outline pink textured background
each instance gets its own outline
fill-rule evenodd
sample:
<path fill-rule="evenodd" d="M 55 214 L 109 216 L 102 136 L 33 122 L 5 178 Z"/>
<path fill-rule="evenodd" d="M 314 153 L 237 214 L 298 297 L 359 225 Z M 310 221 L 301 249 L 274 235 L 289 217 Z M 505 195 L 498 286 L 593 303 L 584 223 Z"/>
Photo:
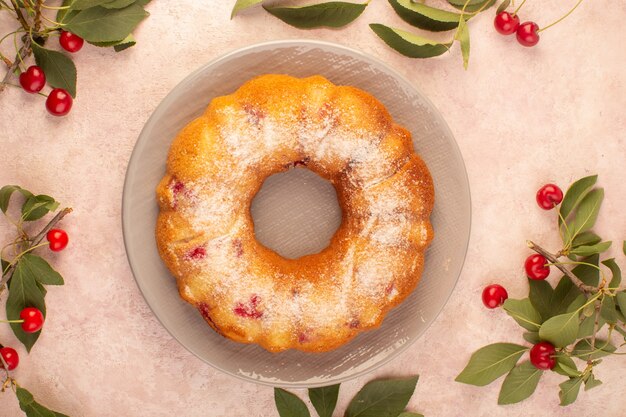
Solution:
<path fill-rule="evenodd" d="M 537 209 L 533 194 L 544 182 L 553 181 L 565 186 L 580 176 L 597 172 L 607 195 L 597 229 L 606 239 L 620 241 L 626 237 L 625 187 L 626 167 L 626 94 L 625 3 L 612 1 L 586 1 L 567 21 L 542 35 L 539 47 L 527 49 L 493 31 L 490 12 L 471 21 L 472 53 L 469 71 L 463 71 L 459 48 L 442 57 L 429 60 L 410 60 L 387 48 L 366 26 L 375 21 L 407 29 L 383 0 L 372 2 L 361 18 L 344 30 L 298 31 L 256 9 L 229 22 L 232 0 L 154 1 L 148 8 L 151 14 L 137 32 L 138 46 L 121 54 L 88 46 L 74 56 L 79 72 L 79 95 L 70 117 L 59 119 L 47 116 L 42 99 L 11 88 L 0 96 L 0 184 L 17 183 L 36 192 L 47 192 L 76 210 L 63 224 L 71 235 L 71 246 L 52 260 L 67 281 L 64 287 L 50 289 L 47 299 L 49 314 L 44 334 L 29 356 L 5 326 L 0 326 L 0 341 L 16 347 L 22 358 L 14 377 L 46 405 L 73 416 L 244 416 L 276 416 L 271 388 L 243 382 L 213 370 L 177 344 L 154 317 L 137 289 L 126 260 L 121 232 L 120 211 L 123 180 L 128 159 L 141 128 L 161 99 L 186 75 L 208 61 L 230 50 L 261 41 L 291 38 L 325 39 L 357 48 L 382 59 L 412 80 L 438 107 L 452 128 L 466 161 L 473 198 L 473 229 L 467 261 L 459 283 L 442 313 L 425 335 L 400 357 L 373 374 L 342 385 L 337 417 L 362 384 L 375 377 L 418 373 L 422 376 L 409 407 L 430 416 L 570 416 L 623 415 L 625 407 L 624 357 L 608 357 L 596 372 L 604 385 L 580 396 L 575 406 L 558 407 L 557 385 L 564 377 L 546 374 L 533 398 L 516 406 L 496 407 L 499 382 L 482 389 L 452 382 L 475 348 L 498 341 L 523 343 L 518 326 L 501 311 L 487 311 L 480 302 L 481 288 L 492 282 L 504 283 L 512 297 L 521 298 L 527 289 L 521 266 L 528 253 L 524 243 L 529 237 L 555 250 L 558 243 L 552 215 Z M 549 2 L 528 1 L 521 16 L 545 25 L 560 16 L 575 1 Z M 0 417 L 21 415 L 12 393 L 0 394 Z M 9 240 L 11 231 L 5 222 L 0 224 L 1 242 Z M 12 27 L 13 22 L 0 13 L 0 28 Z M 616 246 L 611 252 L 625 268 L 625 259 Z"/>

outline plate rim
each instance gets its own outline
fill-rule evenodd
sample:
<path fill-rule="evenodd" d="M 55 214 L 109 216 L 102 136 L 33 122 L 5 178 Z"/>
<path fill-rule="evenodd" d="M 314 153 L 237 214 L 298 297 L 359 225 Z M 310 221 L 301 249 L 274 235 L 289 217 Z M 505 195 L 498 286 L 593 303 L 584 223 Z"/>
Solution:
<path fill-rule="evenodd" d="M 447 304 L 457 285 L 466 262 L 471 237 L 472 223 L 472 205 L 470 184 L 464 158 L 455 136 L 439 110 L 429 98 L 410 80 L 394 68 L 377 57 L 347 46 L 333 42 L 301 38 L 297 39 L 286 39 L 261 42 L 233 49 L 210 60 L 187 75 L 177 83 L 160 101 L 154 109 L 142 128 L 134 144 L 126 169 L 122 193 L 121 212 L 121 222 L 124 246 L 127 261 L 136 284 L 146 304 L 162 326 L 176 342 L 203 362 L 224 373 L 244 381 L 266 386 L 297 389 L 302 388 L 314 388 L 343 383 L 368 374 L 392 361 L 405 352 L 429 329 L 439 316 Z M 468 203 L 468 218 L 467 237 L 461 261 L 451 290 L 436 313 L 426 322 L 423 330 L 415 337 L 392 351 L 388 356 L 365 368 L 347 376 L 330 378 L 322 382 L 315 383 L 299 382 L 279 382 L 262 379 L 256 379 L 246 375 L 232 372 L 205 358 L 193 349 L 181 342 L 164 323 L 159 312 L 154 309 L 146 294 L 147 290 L 137 278 L 137 268 L 129 252 L 129 226 L 127 212 L 130 206 L 128 195 L 130 184 L 129 171 L 134 162 L 139 156 L 138 146 L 144 134 L 160 115 L 164 105 L 176 90 L 209 68 L 223 61 L 238 55 L 243 55 L 258 48 L 277 47 L 287 47 L 290 46 L 321 46 L 350 53 L 382 67 L 400 81 L 414 89 L 423 101 L 434 110 L 432 114 L 443 128 L 445 132 L 452 140 L 452 148 L 455 155 L 461 163 L 462 173 L 461 180 L 466 186 L 467 191 L 465 197 Z"/>

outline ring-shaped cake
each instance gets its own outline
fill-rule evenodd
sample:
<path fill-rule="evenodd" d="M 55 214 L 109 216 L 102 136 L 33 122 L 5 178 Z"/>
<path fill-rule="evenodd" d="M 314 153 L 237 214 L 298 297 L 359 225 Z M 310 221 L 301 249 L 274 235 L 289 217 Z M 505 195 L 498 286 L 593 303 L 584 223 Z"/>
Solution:
<path fill-rule="evenodd" d="M 176 279 L 181 297 L 196 307 L 214 331 L 237 342 L 256 343 L 273 353 L 291 348 L 313 352 L 328 351 L 344 344 L 362 331 L 378 327 L 389 310 L 403 301 L 417 285 L 423 268 L 425 250 L 434 236 L 429 218 L 434 202 L 434 190 L 430 173 L 421 158 L 414 152 L 410 132 L 394 123 L 386 108 L 368 93 L 354 87 L 337 86 L 320 76 L 300 79 L 285 75 L 271 74 L 251 79 L 232 94 L 213 99 L 205 112 L 182 129 L 171 145 L 167 163 L 167 172 L 157 188 L 160 211 L 155 232 L 160 255 Z M 252 200 L 268 176 L 295 167 L 306 167 L 332 183 L 336 189 L 342 213 L 342 222 L 327 248 L 318 253 L 295 259 L 285 259 L 256 240 L 250 210 Z"/>

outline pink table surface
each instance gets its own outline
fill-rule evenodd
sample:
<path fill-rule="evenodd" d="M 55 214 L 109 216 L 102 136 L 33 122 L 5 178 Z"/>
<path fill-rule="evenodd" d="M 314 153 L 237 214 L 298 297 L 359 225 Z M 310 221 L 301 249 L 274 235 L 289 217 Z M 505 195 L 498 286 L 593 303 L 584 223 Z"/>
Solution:
<path fill-rule="evenodd" d="M 481 306 L 480 292 L 487 283 L 503 282 L 512 297 L 523 298 L 527 289 L 521 265 L 528 254 L 524 241 L 531 238 L 557 250 L 558 241 L 552 214 L 537 209 L 533 194 L 544 182 L 553 181 L 565 186 L 580 176 L 598 172 L 607 195 L 596 230 L 610 240 L 619 241 L 626 237 L 626 146 L 624 133 L 626 126 L 626 38 L 623 23 L 626 19 L 626 2 L 588 0 L 564 23 L 544 33 L 538 48 L 521 48 L 513 38 L 500 37 L 492 27 L 493 13 L 486 13 L 471 21 L 472 49 L 469 71 L 463 71 L 459 49 L 433 60 L 410 60 L 390 50 L 368 29 L 368 23 L 379 22 L 407 28 L 383 0 L 373 1 L 361 18 L 344 30 L 297 30 L 256 9 L 230 21 L 231 0 L 183 1 L 155 1 L 147 7 L 152 14 L 135 33 L 139 44 L 123 54 L 88 46 L 74 56 L 79 72 L 79 94 L 70 117 L 60 119 L 47 116 L 42 99 L 10 88 L 0 96 L 0 184 L 16 183 L 37 192 L 48 192 L 76 210 L 63 224 L 71 236 L 71 246 L 52 260 L 67 280 L 64 287 L 50 289 L 47 299 L 49 314 L 45 332 L 29 356 L 6 326 L 0 326 L 0 341 L 17 347 L 23 359 L 13 376 L 46 405 L 74 416 L 276 416 L 271 388 L 238 380 L 214 370 L 179 345 L 155 319 L 135 284 L 125 257 L 120 218 L 123 179 L 127 163 L 140 129 L 162 98 L 187 74 L 220 54 L 260 41 L 300 38 L 322 39 L 348 45 L 382 59 L 414 82 L 440 109 L 454 133 L 466 161 L 472 191 L 473 219 L 470 249 L 459 283 L 442 313 L 421 339 L 395 360 L 370 375 L 342 385 L 338 409 L 343 411 L 348 401 L 365 382 L 376 377 L 419 373 L 421 377 L 409 407 L 430 416 L 617 416 L 626 413 L 625 357 L 610 357 L 598 368 L 597 375 L 605 384 L 580 396 L 578 402 L 566 408 L 559 407 L 557 393 L 562 377 L 552 373 L 544 376 L 534 397 L 520 404 L 503 407 L 496 406 L 499 382 L 482 389 L 452 382 L 476 348 L 498 341 L 522 342 L 520 328 L 503 311 L 489 311 Z M 563 14 L 574 1 L 552 2 L 529 0 L 522 16 L 545 25 Z M 0 395 L 0 416 L 15 416 L 21 413 L 12 394 Z M 2 241 L 8 240 L 12 231 L 4 221 L 0 226 Z M 624 268 L 626 263 L 617 247 L 610 250 Z M 0 27 L 14 25 L 3 15 Z"/>

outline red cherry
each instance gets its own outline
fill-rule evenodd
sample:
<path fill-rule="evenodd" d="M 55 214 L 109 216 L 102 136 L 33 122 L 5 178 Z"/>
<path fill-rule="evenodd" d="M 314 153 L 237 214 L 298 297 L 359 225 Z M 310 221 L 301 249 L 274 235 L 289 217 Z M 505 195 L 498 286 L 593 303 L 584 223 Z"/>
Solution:
<path fill-rule="evenodd" d="M 83 38 L 79 37 L 79 36 L 67 31 L 61 30 L 60 38 L 59 41 L 62 48 L 69 52 L 74 53 L 79 51 L 83 46 L 84 42 Z"/>
<path fill-rule="evenodd" d="M 39 331 L 43 327 L 44 321 L 44 317 L 42 313 L 39 309 L 32 307 L 28 307 L 23 309 L 20 313 L 20 318 L 25 321 L 21 325 L 24 332 L 29 333 L 33 333 Z"/>
<path fill-rule="evenodd" d="M 2 347 L 0 350 L 0 354 L 4 360 L 7 366 L 7 370 L 12 370 L 16 368 L 19 363 L 19 357 L 17 353 L 13 348 L 7 347 Z M 0 368 L 3 368 L 2 364 L 0 362 Z"/>
<path fill-rule="evenodd" d="M 536 23 L 532 22 L 523 22 L 517 29 L 516 37 L 519 43 L 524 46 L 529 47 L 535 46 L 539 41 L 539 35 L 538 33 L 539 27 Z"/>
<path fill-rule="evenodd" d="M 536 200 L 539 206 L 544 209 L 547 210 L 553 209 L 556 205 L 560 204 L 563 199 L 563 192 L 557 185 L 553 184 L 546 184 L 538 190 L 536 196 Z"/>
<path fill-rule="evenodd" d="M 554 357 L 556 350 L 554 346 L 551 343 L 543 341 L 536 344 L 530 349 L 530 360 L 533 365 L 537 368 L 542 370 L 546 370 L 553 369 L 556 364 L 556 360 Z"/>
<path fill-rule="evenodd" d="M 520 24 L 519 17 L 515 14 L 511 15 L 510 13 L 504 11 L 498 14 L 497 14 L 494 20 L 494 24 L 495 28 L 500 34 L 505 35 L 510 35 L 516 32 Z"/>
<path fill-rule="evenodd" d="M 71 109 L 73 103 L 73 99 L 67 91 L 59 88 L 54 88 L 50 93 L 46 101 L 46 107 L 49 113 L 55 116 L 64 116 L 68 114 Z"/>
<path fill-rule="evenodd" d="M 46 81 L 45 74 L 42 69 L 38 66 L 33 65 L 29 67 L 26 71 L 20 74 L 19 79 L 20 84 L 25 91 L 29 93 L 36 93 L 42 90 L 45 85 Z"/>
<path fill-rule="evenodd" d="M 492 284 L 485 287 L 482 293 L 482 300 L 484 305 L 488 308 L 493 309 L 498 307 L 502 305 L 508 297 L 508 294 L 505 288 L 500 285 L 496 284 Z"/>
<path fill-rule="evenodd" d="M 548 263 L 547 259 L 543 256 L 539 254 L 533 254 L 528 257 L 525 262 L 525 269 L 527 277 L 534 280 L 543 280 L 549 276 L 550 272 L 550 268 L 546 264 Z"/>
<path fill-rule="evenodd" d="M 67 234 L 64 230 L 60 229 L 51 229 L 46 236 L 49 243 L 50 250 L 57 252 L 63 250 L 67 246 L 69 239 Z"/>

